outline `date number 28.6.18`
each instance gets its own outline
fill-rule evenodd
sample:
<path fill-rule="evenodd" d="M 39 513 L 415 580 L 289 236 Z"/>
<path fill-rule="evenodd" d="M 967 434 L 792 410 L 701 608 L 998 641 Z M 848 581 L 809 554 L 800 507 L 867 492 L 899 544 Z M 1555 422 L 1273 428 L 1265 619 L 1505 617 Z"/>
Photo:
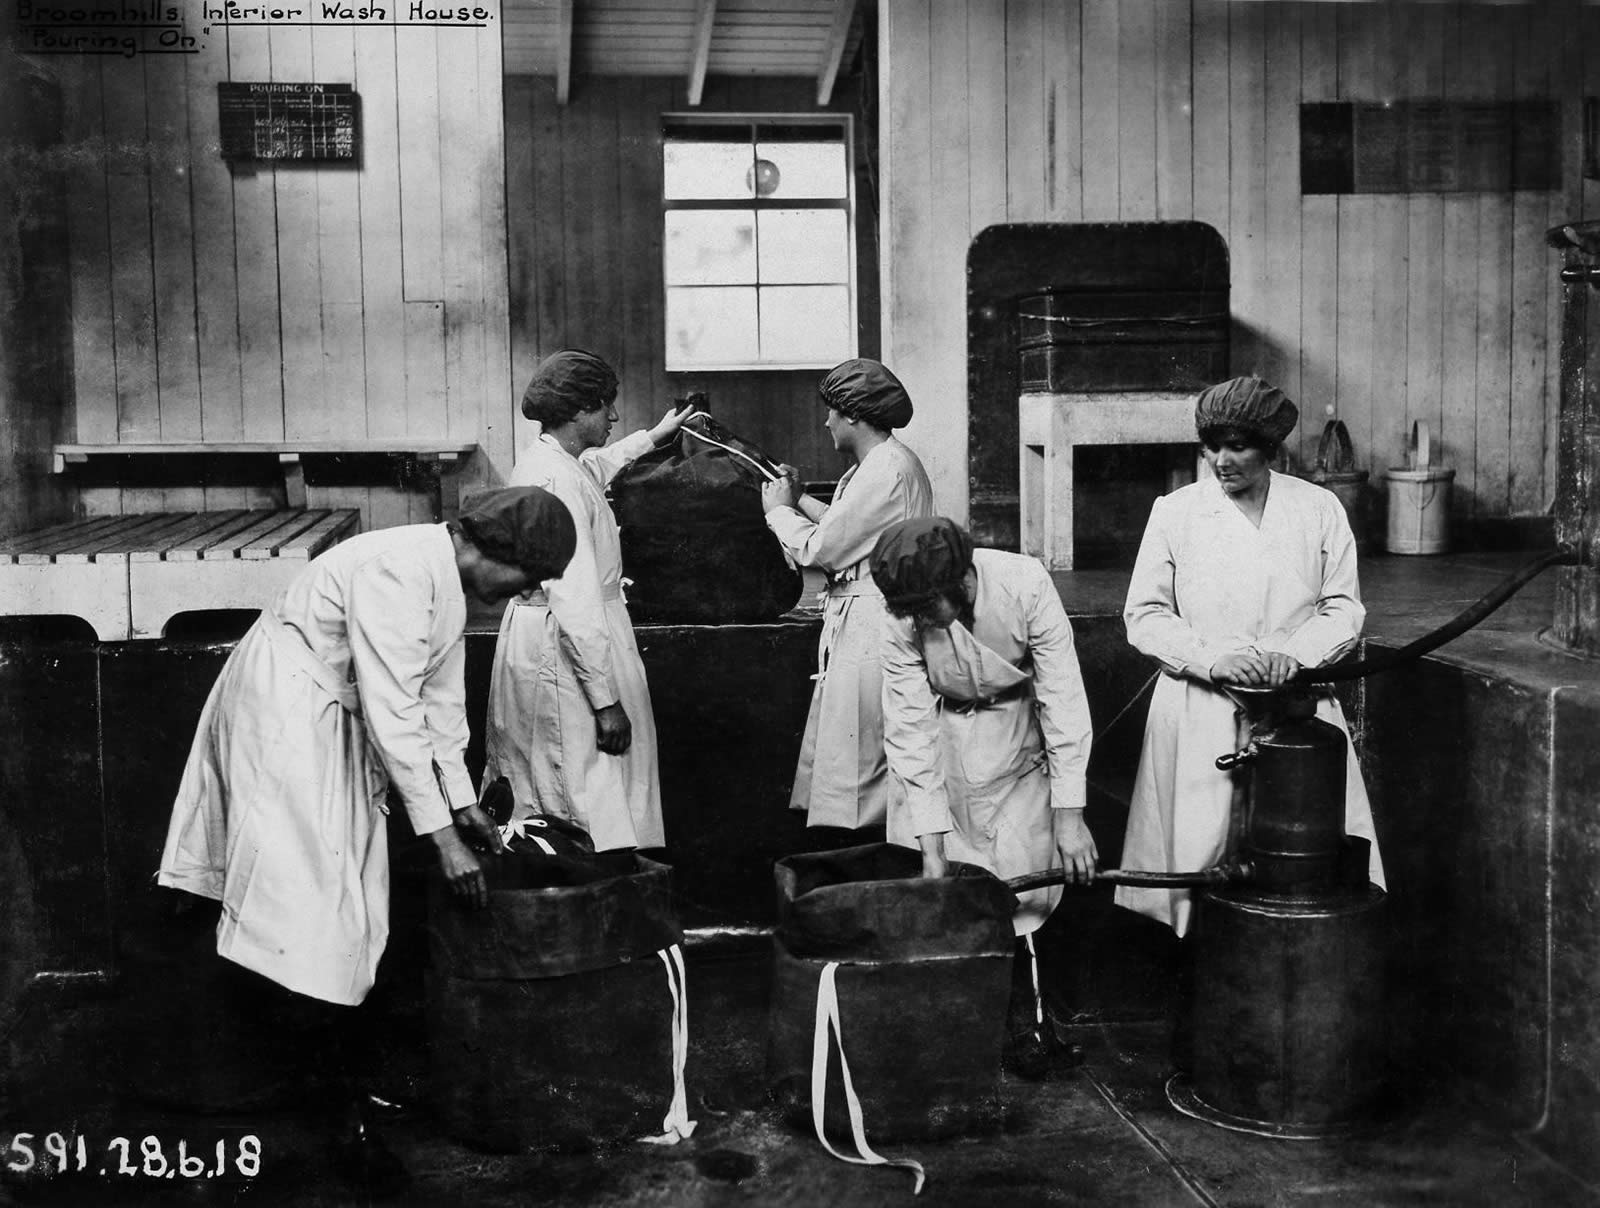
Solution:
<path fill-rule="evenodd" d="M 137 1141 L 115 1135 L 100 1145 L 82 1134 L 53 1132 L 43 1135 L 18 1131 L 12 1138 L 9 1149 L 0 1151 L 5 1170 L 19 1176 L 45 1177 L 76 1174 L 134 1178 L 231 1179 L 252 1179 L 261 1171 L 261 1141 L 251 1133 L 191 1145 L 186 1139 L 164 1145 L 162 1139 L 150 1134 Z"/>

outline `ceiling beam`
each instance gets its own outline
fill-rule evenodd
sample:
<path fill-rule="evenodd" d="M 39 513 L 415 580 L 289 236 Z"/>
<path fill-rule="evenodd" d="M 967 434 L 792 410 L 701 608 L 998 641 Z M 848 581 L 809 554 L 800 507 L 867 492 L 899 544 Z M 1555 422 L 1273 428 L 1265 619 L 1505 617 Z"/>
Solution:
<path fill-rule="evenodd" d="M 558 19 L 558 34 L 556 50 L 556 101 L 558 105 L 566 105 L 570 96 L 574 11 L 575 0 L 559 0 Z"/>
<path fill-rule="evenodd" d="M 823 107 L 829 104 L 848 38 L 856 6 L 856 0 L 835 0 L 832 20 L 819 62 L 817 98 L 816 104 Z"/>
<path fill-rule="evenodd" d="M 715 23 L 717 0 L 698 0 L 693 36 L 687 85 L 688 101 L 689 106 L 698 106 L 701 102 L 708 62 L 713 28 Z"/>

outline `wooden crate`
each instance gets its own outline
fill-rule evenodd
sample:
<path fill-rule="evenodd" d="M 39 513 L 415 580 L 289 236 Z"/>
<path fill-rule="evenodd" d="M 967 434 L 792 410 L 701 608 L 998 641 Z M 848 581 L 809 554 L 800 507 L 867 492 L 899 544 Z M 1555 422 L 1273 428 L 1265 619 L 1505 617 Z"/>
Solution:
<path fill-rule="evenodd" d="M 160 513 L 101 517 L 64 524 L 0 539 L 0 615 L 69 615 L 84 618 L 102 641 L 161 637 L 172 617 L 185 611 L 264 608 L 312 558 L 359 529 L 359 513 L 353 509 L 292 509 L 288 510 Z"/>

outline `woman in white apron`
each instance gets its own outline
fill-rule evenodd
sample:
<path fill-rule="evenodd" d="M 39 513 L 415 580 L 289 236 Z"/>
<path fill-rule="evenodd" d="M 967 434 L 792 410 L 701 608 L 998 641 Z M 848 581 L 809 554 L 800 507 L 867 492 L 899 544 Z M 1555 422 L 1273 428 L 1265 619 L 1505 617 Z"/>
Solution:
<path fill-rule="evenodd" d="M 401 798 L 415 832 L 436 845 L 443 875 L 458 895 L 481 906 L 488 891 L 478 860 L 456 832 L 460 826 L 494 851 L 500 840 L 480 808 L 463 759 L 468 739 L 464 684 L 466 592 L 492 604 L 564 569 L 576 544 L 572 519 L 562 503 L 541 490 L 501 490 L 484 495 L 457 522 L 398 527 L 357 535 L 313 560 L 238 642 L 206 702 L 179 789 L 158 873 L 159 884 L 221 901 L 218 954 L 304 998 L 348 1008 L 365 1000 L 388 938 L 389 870 L 384 814 L 389 787 Z M 340 1121 L 354 1132 L 341 1140 L 347 1171 L 380 1179 L 397 1176 L 398 1162 L 374 1142 L 360 1117 Z M 320 1009 L 329 1066 L 343 1075 L 360 1015 Z"/>
<path fill-rule="evenodd" d="M 828 505 L 800 492 L 797 472 L 785 465 L 786 477 L 762 488 L 767 523 L 796 565 L 819 568 L 827 575 L 818 667 L 789 806 L 807 813 L 807 825 L 854 828 L 884 824 L 891 787 L 884 760 L 878 637 L 883 611 L 881 596 L 868 572 L 868 559 L 879 536 L 894 522 L 932 514 L 932 488 L 919 458 L 892 434 L 911 420 L 913 403 L 897 378 L 877 360 L 857 359 L 836 366 L 818 386 L 827 411 L 825 425 L 838 451 L 853 459 Z"/>
<path fill-rule="evenodd" d="M 1282 686 L 1300 669 L 1334 662 L 1355 647 L 1363 625 L 1354 539 L 1341 503 L 1329 490 L 1268 468 L 1299 413 L 1282 391 L 1259 379 L 1244 376 L 1210 387 L 1197 400 L 1196 426 L 1214 475 L 1155 501 L 1132 574 L 1124 614 L 1129 641 L 1163 669 L 1152 696 L 1125 836 L 1124 868 L 1188 872 L 1215 865 L 1224 855 L 1234 790 L 1232 774 L 1216 769 L 1215 760 L 1240 746 L 1239 713 L 1224 686 Z M 1114 901 L 1169 926 L 1182 938 L 1190 927 L 1192 902 L 1189 891 L 1119 886 Z M 1348 834 L 1371 840 L 1370 879 L 1382 888 L 1385 878 L 1364 781 L 1352 746 L 1347 753 L 1345 825 Z M 1190 958 L 1186 944 L 1180 962 L 1179 1013 L 1175 1057 L 1184 1062 Z M 1322 689 L 1315 715 L 1349 734 L 1341 707 L 1330 689 Z"/>
<path fill-rule="evenodd" d="M 904 792 L 888 813 L 888 839 L 923 852 L 924 875 L 943 876 L 948 860 L 976 864 L 1006 879 L 1037 871 L 1065 868 L 1074 884 L 1092 881 L 1098 850 L 1083 818 L 1092 726 L 1069 620 L 1047 571 L 1032 557 L 973 547 L 967 533 L 946 518 L 899 523 L 886 531 L 871 557 L 872 575 L 886 598 L 882 643 L 885 738 L 888 766 Z M 1025 1074 L 1042 1073 L 1042 1012 L 1035 975 L 1033 995 L 1014 996 L 1011 1048 L 1014 1068 Z M 1022 942 L 1018 964 L 1037 971 L 1031 937 L 1061 900 L 1060 886 L 1021 894 L 1013 925 Z"/>
<path fill-rule="evenodd" d="M 652 429 L 636 432 L 608 447 L 619 380 L 605 360 L 582 350 L 565 350 L 542 360 L 524 394 L 523 413 L 541 426 L 534 442 L 521 452 L 509 481 L 547 489 L 569 507 L 578 528 L 577 550 L 564 576 L 513 601 L 504 614 L 497 644 L 488 705 L 486 783 L 506 776 L 515 796 L 514 821 L 535 813 L 554 814 L 585 828 L 599 851 L 664 845 L 656 737 L 647 681 L 623 594 L 620 532 L 604 492 L 611 479 L 632 460 L 671 438 L 691 414 L 672 411 Z"/>

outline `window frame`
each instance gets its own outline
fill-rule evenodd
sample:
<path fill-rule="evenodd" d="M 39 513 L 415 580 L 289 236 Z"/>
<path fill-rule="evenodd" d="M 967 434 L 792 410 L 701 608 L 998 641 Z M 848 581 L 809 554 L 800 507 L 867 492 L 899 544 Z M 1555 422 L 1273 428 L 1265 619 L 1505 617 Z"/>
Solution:
<path fill-rule="evenodd" d="M 853 114 L 828 112 L 809 114 L 735 112 L 714 114 L 669 112 L 662 114 L 658 155 L 663 163 L 672 128 L 690 126 L 724 130 L 734 134 L 742 127 L 754 152 L 760 126 L 833 128 L 841 130 L 845 162 L 845 196 L 841 198 L 788 198 L 668 199 L 664 177 L 659 191 L 661 234 L 661 290 L 665 369 L 668 373 L 731 372 L 767 372 L 825 370 L 858 355 L 860 270 L 856 224 L 855 135 Z M 673 211 L 720 211 L 758 212 L 762 210 L 841 210 L 845 214 L 847 257 L 848 344 L 844 355 L 824 361 L 761 361 L 679 364 L 673 363 L 671 333 L 667 326 L 667 298 L 670 289 L 719 288 L 723 286 L 673 286 L 666 281 L 666 216 Z M 756 321 L 759 340 L 760 314 L 759 226 L 757 222 Z M 837 284 L 820 282 L 777 282 L 773 285 Z"/>

